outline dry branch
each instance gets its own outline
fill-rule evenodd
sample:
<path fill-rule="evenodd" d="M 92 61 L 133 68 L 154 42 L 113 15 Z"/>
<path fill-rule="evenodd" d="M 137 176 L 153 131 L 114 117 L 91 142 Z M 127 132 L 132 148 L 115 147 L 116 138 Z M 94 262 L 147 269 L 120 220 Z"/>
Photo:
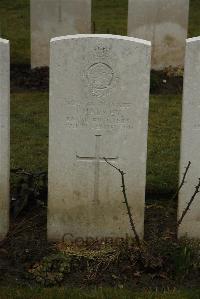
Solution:
<path fill-rule="evenodd" d="M 126 192 L 125 181 L 125 177 L 124 179 L 125 174 L 122 170 L 118 168 L 114 165 L 109 162 L 105 157 L 104 159 L 110 166 L 114 168 L 120 173 L 122 181 L 122 191 L 124 198 L 125 201 L 122 203 L 125 203 L 127 210 L 127 212 L 129 219 L 132 231 L 133 231 L 136 242 L 140 250 L 141 250 L 141 244 L 139 236 L 136 230 L 136 228 L 134 222 L 133 217 L 131 213 L 131 209 L 129 205 L 127 196 Z"/>
<path fill-rule="evenodd" d="M 196 196 L 200 191 L 199 192 L 200 188 L 200 179 L 199 177 L 199 182 L 195 188 L 195 190 L 191 198 L 186 207 L 177 223 L 177 227 L 179 227 L 188 211 L 190 210 L 190 206 L 191 206 Z"/>
<path fill-rule="evenodd" d="M 187 167 L 185 167 L 185 172 L 184 172 L 182 180 L 176 192 L 172 198 L 170 202 L 175 200 L 175 199 L 179 194 L 179 193 L 186 181 L 185 182 L 187 174 L 191 165 L 191 163 L 189 160 Z"/>

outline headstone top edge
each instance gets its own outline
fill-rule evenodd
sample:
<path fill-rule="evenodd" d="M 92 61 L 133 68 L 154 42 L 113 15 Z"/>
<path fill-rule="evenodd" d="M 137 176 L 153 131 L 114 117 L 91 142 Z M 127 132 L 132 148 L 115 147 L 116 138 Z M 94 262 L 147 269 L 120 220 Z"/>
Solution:
<path fill-rule="evenodd" d="M 9 40 L 4 39 L 0 38 L 0 43 L 5 44 L 9 44 Z"/>
<path fill-rule="evenodd" d="M 69 35 L 52 38 L 50 42 L 52 43 L 65 40 L 69 40 L 89 38 L 95 38 L 110 39 L 121 40 L 134 42 L 136 43 L 145 45 L 151 47 L 151 42 L 149 41 L 137 38 L 125 36 L 108 34 L 78 34 L 74 35 Z"/>
<path fill-rule="evenodd" d="M 200 41 L 200 36 L 196 36 L 198 37 L 194 37 L 186 39 L 186 42 L 187 44 L 195 42 Z"/>

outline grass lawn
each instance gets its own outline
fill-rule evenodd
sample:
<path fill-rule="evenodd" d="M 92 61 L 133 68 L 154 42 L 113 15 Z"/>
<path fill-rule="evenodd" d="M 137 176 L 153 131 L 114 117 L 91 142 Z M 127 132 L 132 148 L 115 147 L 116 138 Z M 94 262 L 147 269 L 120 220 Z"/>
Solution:
<path fill-rule="evenodd" d="M 16 64 L 30 64 L 30 17 L 29 0 L 0 0 L 0 33 L 1 37 L 5 38 L 10 40 L 11 46 L 11 63 Z"/>
<path fill-rule="evenodd" d="M 13 64 L 30 64 L 30 17 L 29 0 L 0 0 L 0 35 L 5 38 L 9 39 L 11 42 L 11 60 Z M 115 34 L 126 35 L 127 29 L 127 20 L 128 0 L 92 0 L 92 21 L 95 22 L 96 33 L 107 33 L 107 32 Z M 189 34 L 190 37 L 200 35 L 200 5 L 199 0 L 190 0 Z"/>
<path fill-rule="evenodd" d="M 151 97 L 150 104 L 149 129 L 148 152 L 147 175 L 147 190 L 152 192 L 161 193 L 169 193 L 175 190 L 177 184 L 178 176 L 179 147 L 180 131 L 181 103 L 181 96 L 174 96 L 155 96 Z M 16 168 L 20 167 L 30 171 L 47 170 L 48 142 L 48 94 L 43 92 L 28 92 L 24 93 L 17 93 L 12 95 L 11 104 L 11 167 Z"/>
<path fill-rule="evenodd" d="M 33 171 L 47 170 L 48 140 L 48 94 L 39 92 L 26 92 L 22 93 L 16 93 L 11 96 L 11 168 L 22 168 Z"/>
<path fill-rule="evenodd" d="M 151 292 L 147 291 L 141 292 L 135 292 L 122 289 L 103 289 L 105 288 L 100 289 L 87 291 L 76 289 L 66 289 L 62 288 L 50 289 L 16 289 L 0 288 L 0 299 L 57 299 L 55 298 L 64 299 L 64 298 L 71 299 L 200 299 L 200 291 L 196 290 L 163 292 L 164 293 L 156 292 Z"/>
<path fill-rule="evenodd" d="M 147 167 L 147 190 L 153 193 L 173 193 L 177 186 L 178 180 L 179 162 L 180 142 L 181 120 L 181 96 L 172 95 L 168 96 L 162 96 L 151 96 L 150 99 L 149 124 L 148 152 Z"/>
<path fill-rule="evenodd" d="M 188 33 L 189 37 L 193 37 L 200 36 L 200 4 L 199 0 L 190 0 L 190 7 L 189 24 L 189 31 Z"/>
<path fill-rule="evenodd" d="M 92 0 L 93 5 L 92 8 L 92 21 L 95 22 L 95 32 L 98 33 L 107 33 L 123 35 L 127 35 L 127 26 L 128 4 L 128 0 Z"/>

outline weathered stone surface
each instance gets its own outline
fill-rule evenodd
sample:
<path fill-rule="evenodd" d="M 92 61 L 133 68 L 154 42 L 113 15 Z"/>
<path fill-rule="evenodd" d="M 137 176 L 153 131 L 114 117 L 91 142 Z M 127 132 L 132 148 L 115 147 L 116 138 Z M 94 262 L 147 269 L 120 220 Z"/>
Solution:
<path fill-rule="evenodd" d="M 152 68 L 158 70 L 171 66 L 174 67 L 183 66 L 184 62 L 185 48 L 185 40 L 187 37 L 189 8 L 189 0 L 129 0 L 128 30 L 128 35 L 152 41 Z"/>
<path fill-rule="evenodd" d="M 184 80 L 184 93 L 183 104 L 182 127 L 181 150 L 180 175 L 180 180 L 181 180 L 186 167 L 189 161 L 191 161 L 191 166 L 187 175 L 186 182 L 181 191 L 179 197 L 179 202 L 178 217 L 180 217 L 195 190 L 195 187 L 198 183 L 198 178 L 200 178 L 200 140 L 199 136 L 200 132 L 200 37 L 188 39 L 186 45 L 185 71 Z M 183 221 L 179 229 L 179 236 L 188 235 L 188 237 L 195 237 L 200 238 L 200 195 L 198 193 L 196 198 L 189 211 Z"/>
<path fill-rule="evenodd" d="M 31 0 L 30 5 L 31 3 L 31 64 L 34 69 L 34 67 L 49 66 L 49 55 L 50 39 L 58 36 L 70 34 L 87 33 L 91 33 L 91 0 Z"/>
<path fill-rule="evenodd" d="M 9 45 L 9 41 L 0 39 L 0 241 L 4 238 L 8 231 L 9 225 L 9 181 L 10 167 L 9 163 L 10 153 L 10 119 L 10 60 Z"/>
<path fill-rule="evenodd" d="M 52 39 L 51 43 L 50 88 L 50 125 L 49 148 L 49 179 L 48 238 L 52 240 L 61 239 L 66 233 L 66 238 L 71 234 L 75 237 L 124 237 L 132 234 L 121 190 L 121 178 L 118 172 L 104 161 L 104 156 L 112 163 L 126 172 L 126 184 L 128 197 L 139 235 L 143 237 L 144 207 L 146 168 L 147 137 L 148 117 L 150 65 L 150 43 L 145 41 L 132 38 L 109 35 L 75 35 Z"/>

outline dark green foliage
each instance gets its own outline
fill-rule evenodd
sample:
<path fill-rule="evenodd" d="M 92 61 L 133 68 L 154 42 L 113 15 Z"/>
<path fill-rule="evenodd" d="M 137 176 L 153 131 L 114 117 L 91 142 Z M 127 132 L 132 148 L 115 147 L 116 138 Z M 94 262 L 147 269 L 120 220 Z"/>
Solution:
<path fill-rule="evenodd" d="M 14 218 L 18 217 L 22 211 L 26 210 L 26 211 L 31 209 L 35 206 L 39 206 L 38 207 L 46 205 L 47 197 L 47 173 L 45 172 L 33 173 L 26 172 L 21 169 L 17 169 L 11 171 L 14 176 L 19 178 L 15 183 L 12 191 L 11 212 Z"/>
<path fill-rule="evenodd" d="M 65 256 L 61 253 L 57 254 L 54 254 L 50 256 L 43 259 L 41 264 L 37 264 L 32 268 L 34 269 L 29 270 L 29 273 L 33 275 L 34 279 L 39 283 L 45 286 L 49 286 L 56 285 L 62 282 L 66 274 L 70 274 L 71 270 L 71 263 L 72 257 L 70 256 Z"/>

